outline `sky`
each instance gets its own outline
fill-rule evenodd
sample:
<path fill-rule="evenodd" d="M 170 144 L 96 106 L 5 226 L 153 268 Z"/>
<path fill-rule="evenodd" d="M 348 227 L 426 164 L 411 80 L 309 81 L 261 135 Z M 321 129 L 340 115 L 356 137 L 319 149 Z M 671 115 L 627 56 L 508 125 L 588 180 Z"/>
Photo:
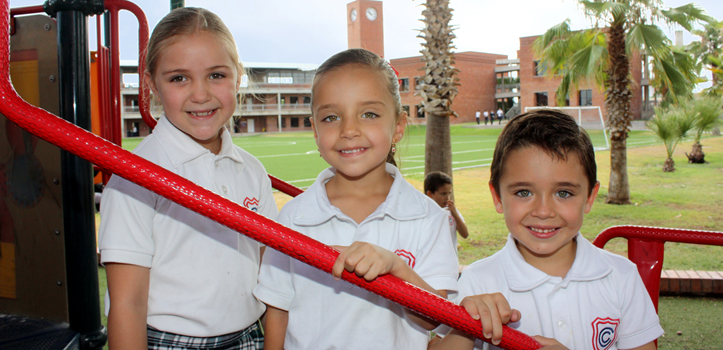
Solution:
<path fill-rule="evenodd" d="M 186 0 L 186 6 L 206 7 L 220 16 L 233 33 L 238 45 L 241 59 L 248 62 L 321 64 L 328 57 L 347 48 L 346 17 L 346 6 L 351 0 Z M 480 0 L 450 0 L 450 7 L 454 9 L 452 23 L 456 26 L 454 43 L 457 52 L 472 51 L 502 54 L 516 59 L 520 37 L 539 35 L 551 27 L 569 18 L 573 29 L 582 29 L 591 26 L 591 22 L 585 18 L 576 0 L 510 0 L 502 1 Z M 422 27 L 421 18 L 423 0 L 383 0 L 383 8 L 385 57 L 389 59 L 418 56 L 422 39 L 415 37 Z M 130 12 L 121 11 L 121 60 L 137 60 L 138 50 L 138 22 Z M 151 30 L 170 9 L 170 0 L 136 0 L 136 4 L 145 12 Z M 723 20 L 723 7 L 720 0 L 695 0 L 697 4 L 718 20 Z M 10 0 L 11 7 L 31 6 L 41 4 L 42 0 Z M 662 0 L 665 7 L 676 7 L 692 2 L 689 0 Z M 92 49 L 95 50 L 95 18 L 88 22 Z M 686 32 L 683 39 L 686 44 L 698 38 Z M 662 26 L 672 40 L 676 29 Z"/>

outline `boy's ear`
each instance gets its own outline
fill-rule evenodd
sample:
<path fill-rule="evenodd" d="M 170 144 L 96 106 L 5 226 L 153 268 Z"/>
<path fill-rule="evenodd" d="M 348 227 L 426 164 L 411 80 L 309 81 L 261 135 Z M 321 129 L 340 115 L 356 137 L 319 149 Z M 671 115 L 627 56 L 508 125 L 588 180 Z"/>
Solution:
<path fill-rule="evenodd" d="M 429 198 L 430 197 L 434 194 L 433 192 L 428 190 L 427 192 L 426 190 L 426 194 Z"/>
<path fill-rule="evenodd" d="M 503 209 L 500 196 L 499 195 L 495 189 L 494 186 L 491 181 L 488 184 L 489 186 L 493 201 L 495 208 L 498 213 L 503 214 Z"/>
<path fill-rule="evenodd" d="M 597 196 L 600 187 L 600 183 L 601 182 L 597 181 L 586 201 L 584 210 L 584 214 L 586 214 L 590 212 L 593 205 Z"/>

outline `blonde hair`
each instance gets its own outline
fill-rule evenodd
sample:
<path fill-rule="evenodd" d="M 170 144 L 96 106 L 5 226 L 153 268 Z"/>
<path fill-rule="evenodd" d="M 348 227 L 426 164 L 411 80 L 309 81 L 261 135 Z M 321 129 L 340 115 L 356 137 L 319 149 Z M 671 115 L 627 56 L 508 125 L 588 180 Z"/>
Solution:
<path fill-rule="evenodd" d="M 319 77 L 333 70 L 349 65 L 360 65 L 371 68 L 380 73 L 383 78 L 388 91 L 394 102 L 394 107 L 397 120 L 402 113 L 401 99 L 399 89 L 399 80 L 393 68 L 383 58 L 372 52 L 364 49 L 355 48 L 346 50 L 338 53 L 326 60 L 316 71 L 312 84 L 311 96 L 313 104 L 314 91 L 316 87 Z M 397 166 L 394 156 L 390 148 L 386 161 L 391 164 Z"/>
<path fill-rule="evenodd" d="M 240 60 L 236 44 L 231 32 L 221 19 L 215 14 L 207 9 L 191 7 L 184 7 L 172 10 L 160 20 L 154 29 L 148 43 L 146 51 L 145 68 L 151 79 L 154 79 L 160 57 L 167 47 L 179 41 L 185 36 L 189 36 L 201 32 L 206 32 L 215 36 L 219 43 L 224 47 L 236 66 L 239 82 L 244 73 L 244 67 Z"/>

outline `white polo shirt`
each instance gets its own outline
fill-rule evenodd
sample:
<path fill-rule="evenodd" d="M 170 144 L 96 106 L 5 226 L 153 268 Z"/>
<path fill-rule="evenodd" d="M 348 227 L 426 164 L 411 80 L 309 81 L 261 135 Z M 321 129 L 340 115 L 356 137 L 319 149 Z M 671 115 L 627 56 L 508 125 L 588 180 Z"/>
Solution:
<path fill-rule="evenodd" d="M 597 248 L 578 233 L 575 261 L 565 278 L 550 276 L 527 263 L 519 252 L 511 235 L 505 247 L 491 257 L 477 261 L 464 270 L 459 281 L 459 295 L 456 302 L 460 302 L 465 296 L 499 292 L 503 294 L 512 308 L 520 310 L 523 318 L 518 322 L 508 325 L 526 334 L 554 338 L 570 349 L 587 349 L 602 350 L 629 349 L 641 346 L 655 340 L 664 333 L 655 310 L 635 265 L 626 258 Z M 475 343 L 475 349 L 499 349 L 478 339 Z"/>
<path fill-rule="evenodd" d="M 259 281 L 254 293 L 261 301 L 290 312 L 284 346 L 285 350 L 302 349 L 427 349 L 428 333 L 407 318 L 402 307 L 345 281 L 336 281 L 332 276 L 271 249 L 267 249 L 262 263 Z M 277 221 L 326 244 L 347 246 L 356 240 L 372 243 L 396 253 L 407 261 L 416 273 L 436 290 L 455 290 L 458 271 L 457 258 L 450 241 L 447 216 L 436 203 L 410 185 L 393 165 L 386 164 L 386 171 L 395 178 L 386 200 L 372 214 L 359 224 L 330 204 L 324 184 L 336 174 L 333 167 L 323 171 L 308 191 L 288 202 L 282 209 Z"/>
<path fill-rule="evenodd" d="M 261 244 L 120 177 L 113 175 L 103 193 L 99 241 L 102 263 L 120 263 L 136 265 L 150 268 L 150 279 L 147 323 L 160 330 L 190 336 L 205 337 L 226 334 L 244 329 L 257 320 L 266 308 L 251 295 L 257 281 Z M 271 191 L 270 179 L 261 163 L 254 157 L 233 144 L 229 133 L 225 128 L 222 134 L 222 148 L 219 154 L 215 155 L 198 144 L 162 117 L 151 135 L 141 142 L 134 153 L 194 182 L 198 185 L 272 219 L 276 217 L 278 210 Z"/>
<path fill-rule="evenodd" d="M 457 250 L 458 237 L 457 232 L 457 223 L 454 217 L 451 213 L 448 208 L 443 208 L 443 209 L 448 216 L 448 220 L 449 224 L 451 237 L 453 246 L 455 250 L 456 252 Z M 460 212 L 456 210 L 459 217 L 462 221 L 464 224 L 464 219 Z"/>

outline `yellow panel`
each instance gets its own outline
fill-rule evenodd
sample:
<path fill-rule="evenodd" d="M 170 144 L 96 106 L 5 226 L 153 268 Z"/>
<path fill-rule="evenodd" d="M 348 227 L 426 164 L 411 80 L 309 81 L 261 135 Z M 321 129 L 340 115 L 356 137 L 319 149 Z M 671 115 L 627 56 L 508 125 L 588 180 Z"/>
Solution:
<path fill-rule="evenodd" d="M 16 299 L 16 279 L 15 256 L 15 243 L 10 243 L 0 242 L 0 297 L 14 299 Z"/>
<path fill-rule="evenodd" d="M 39 106 L 40 102 L 38 80 L 38 60 L 30 60 L 28 61 L 18 61 L 10 62 L 10 74 L 13 85 L 20 96 L 29 103 L 35 106 Z"/>

